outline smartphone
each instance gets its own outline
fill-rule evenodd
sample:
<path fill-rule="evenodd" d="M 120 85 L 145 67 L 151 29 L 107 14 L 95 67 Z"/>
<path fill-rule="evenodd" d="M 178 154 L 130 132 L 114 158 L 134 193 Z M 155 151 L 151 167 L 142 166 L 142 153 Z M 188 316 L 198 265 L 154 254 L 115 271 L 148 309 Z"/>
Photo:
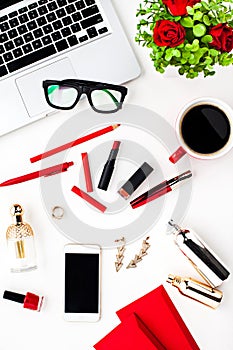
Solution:
<path fill-rule="evenodd" d="M 101 289 L 101 247 L 97 245 L 68 244 L 64 246 L 64 256 L 65 274 L 64 278 L 65 282 L 64 295 L 64 319 L 67 321 L 96 322 L 100 319 L 101 313 L 101 297 L 100 293 Z"/>

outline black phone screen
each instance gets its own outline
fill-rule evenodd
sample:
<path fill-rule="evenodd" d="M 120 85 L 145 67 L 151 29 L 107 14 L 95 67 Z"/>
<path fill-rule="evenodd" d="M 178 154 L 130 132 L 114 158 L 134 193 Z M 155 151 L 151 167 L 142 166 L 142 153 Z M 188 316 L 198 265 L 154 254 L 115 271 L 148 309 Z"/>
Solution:
<path fill-rule="evenodd" d="M 66 253 L 65 256 L 65 313 L 99 313 L 99 254 L 77 253 Z"/>

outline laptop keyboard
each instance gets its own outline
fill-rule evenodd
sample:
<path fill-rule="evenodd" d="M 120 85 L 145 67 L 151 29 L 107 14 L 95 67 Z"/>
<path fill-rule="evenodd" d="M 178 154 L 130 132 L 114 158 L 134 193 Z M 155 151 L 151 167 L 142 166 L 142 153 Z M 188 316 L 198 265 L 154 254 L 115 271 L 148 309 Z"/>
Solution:
<path fill-rule="evenodd" d="M 11 73 L 15 72 L 33 63 L 54 55 L 70 48 L 74 48 L 109 33 L 109 29 L 103 18 L 98 6 L 94 0 L 39 0 L 21 8 L 4 16 L 0 17 L 0 77 L 4 77 Z"/>

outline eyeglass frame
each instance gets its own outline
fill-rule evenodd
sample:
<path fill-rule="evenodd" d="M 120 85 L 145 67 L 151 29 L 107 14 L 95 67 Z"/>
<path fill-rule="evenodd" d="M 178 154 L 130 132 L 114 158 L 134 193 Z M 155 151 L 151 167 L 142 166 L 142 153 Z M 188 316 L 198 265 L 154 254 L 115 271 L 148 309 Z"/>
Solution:
<path fill-rule="evenodd" d="M 63 110 L 69 110 L 74 108 L 78 103 L 83 93 L 86 95 L 89 103 L 93 110 L 98 113 L 102 113 L 106 114 L 116 112 L 121 109 L 126 95 L 127 95 L 128 89 L 124 86 L 117 85 L 105 83 L 86 80 L 72 79 L 67 79 L 63 80 L 44 80 L 42 84 L 44 91 L 45 97 L 48 104 L 53 108 Z M 49 99 L 48 87 L 52 85 L 57 85 L 66 87 L 70 87 L 76 89 L 77 93 L 78 93 L 75 102 L 69 107 L 60 107 L 53 105 Z M 91 92 L 98 90 L 102 90 L 105 89 L 114 90 L 121 93 L 121 97 L 120 102 L 117 101 L 116 109 L 108 111 L 102 111 L 96 108 L 93 104 L 91 96 Z"/>

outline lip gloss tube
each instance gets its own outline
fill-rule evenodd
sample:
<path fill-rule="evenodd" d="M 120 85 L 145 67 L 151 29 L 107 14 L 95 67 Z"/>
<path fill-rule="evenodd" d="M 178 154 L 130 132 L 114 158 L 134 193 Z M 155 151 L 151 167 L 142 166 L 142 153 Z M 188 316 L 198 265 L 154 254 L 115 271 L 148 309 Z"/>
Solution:
<path fill-rule="evenodd" d="M 4 290 L 3 298 L 6 299 L 23 304 L 23 307 L 32 310 L 40 312 L 43 302 L 44 298 L 43 296 L 39 296 L 29 292 L 26 293 L 26 295 L 21 294 L 6 290 L 5 292 Z"/>
<path fill-rule="evenodd" d="M 150 174 L 154 169 L 147 163 L 145 161 L 141 166 L 128 180 L 121 188 L 118 192 L 124 199 L 128 199 L 144 181 Z"/>
<path fill-rule="evenodd" d="M 98 188 L 106 191 L 108 188 L 113 172 L 116 159 L 119 149 L 120 143 L 122 142 L 118 141 L 114 141 L 112 148 L 107 161 L 104 166 L 103 170 L 98 186 Z"/>

